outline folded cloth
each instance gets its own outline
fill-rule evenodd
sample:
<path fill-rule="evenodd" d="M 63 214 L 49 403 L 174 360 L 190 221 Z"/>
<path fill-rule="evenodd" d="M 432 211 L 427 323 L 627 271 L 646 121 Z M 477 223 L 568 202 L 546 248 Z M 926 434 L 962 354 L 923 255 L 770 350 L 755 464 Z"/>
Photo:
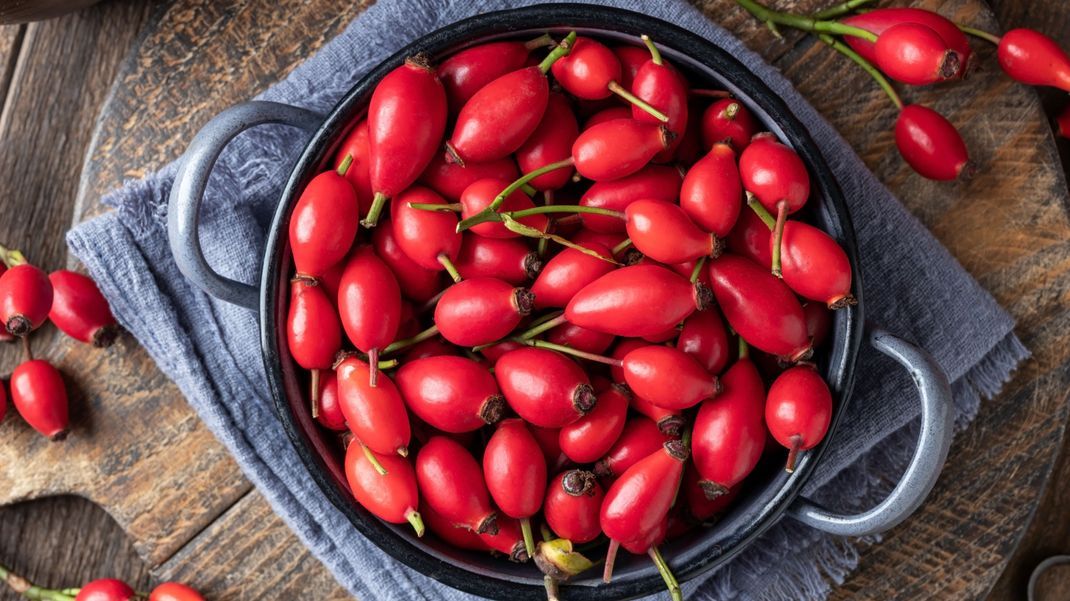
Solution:
<path fill-rule="evenodd" d="M 180 389 L 277 512 L 348 590 L 363 599 L 470 599 L 393 561 L 356 533 L 340 512 L 321 494 L 287 438 L 273 411 L 262 362 L 255 314 L 214 299 L 194 288 L 179 272 L 169 250 L 165 221 L 167 200 L 176 169 L 173 164 L 142 180 L 130 182 L 103 200 L 116 210 L 75 227 L 68 235 L 68 243 L 100 285 L 120 323 L 133 334 Z M 593 3 L 638 9 L 703 36 L 740 59 L 787 102 L 814 137 L 844 190 L 856 229 L 865 284 L 866 317 L 928 349 L 952 379 L 958 427 L 964 427 L 977 412 L 980 400 L 994 395 L 1027 352 L 1012 332 L 1013 320 L 870 173 L 847 144 L 777 70 L 691 6 L 679 0 L 633 4 L 624 0 L 599 0 Z M 919 413 L 917 398 L 907 373 L 865 346 L 859 358 L 856 393 L 832 446 L 805 494 L 841 510 L 870 506 L 884 494 L 881 481 L 898 477 L 914 446 L 910 424 Z M 304 140 L 290 128 L 266 125 L 237 137 L 223 153 L 215 169 L 202 209 L 200 237 L 209 261 L 222 275 L 257 283 L 264 235 L 284 182 Z M 419 36 L 473 14 L 534 3 L 527 0 L 381 0 L 358 17 L 347 30 L 259 97 L 326 112 L 371 67 Z M 691 599 L 821 599 L 857 565 L 856 541 L 829 536 L 785 519 L 720 571 L 684 585 Z"/>

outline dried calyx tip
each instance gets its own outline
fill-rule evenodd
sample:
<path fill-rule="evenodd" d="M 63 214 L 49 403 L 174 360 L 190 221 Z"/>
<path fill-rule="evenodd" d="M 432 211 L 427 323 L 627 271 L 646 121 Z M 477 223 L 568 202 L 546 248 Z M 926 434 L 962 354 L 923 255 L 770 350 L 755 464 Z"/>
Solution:
<path fill-rule="evenodd" d="M 594 392 L 593 387 L 589 384 L 581 384 L 575 388 L 573 395 L 573 408 L 582 415 L 584 415 L 594 408 L 597 398 Z"/>
<path fill-rule="evenodd" d="M 668 436 L 677 437 L 682 433 L 685 423 L 683 416 L 679 415 L 667 415 L 657 422 L 658 429 L 661 433 Z"/>
<path fill-rule="evenodd" d="M 112 324 L 97 329 L 93 334 L 91 340 L 93 346 L 97 348 L 106 348 L 111 346 L 117 339 L 120 331 L 117 325 Z"/>
<path fill-rule="evenodd" d="M 674 458 L 680 461 L 684 461 L 689 457 L 690 452 L 686 444 L 682 441 L 678 439 L 674 439 L 665 442 L 663 445 L 666 451 Z"/>
<path fill-rule="evenodd" d="M 485 534 L 496 535 L 499 531 L 499 527 L 497 523 L 497 513 L 493 513 L 486 517 L 479 525 L 477 529 L 477 534 Z"/>
<path fill-rule="evenodd" d="M 707 500 L 713 500 L 728 493 L 729 489 L 721 484 L 708 480 L 700 480 L 698 484 L 702 490 Z"/>
<path fill-rule="evenodd" d="M 420 52 L 405 59 L 405 65 L 430 71 L 433 69 L 430 58 L 426 53 Z"/>
<path fill-rule="evenodd" d="M 535 294 L 526 288 L 516 288 L 514 291 L 513 300 L 519 314 L 525 316 L 530 314 L 534 308 Z"/>
<path fill-rule="evenodd" d="M 494 424 L 500 421 L 504 415 L 506 408 L 506 402 L 504 396 L 499 394 L 495 394 L 488 397 L 480 408 L 479 417 L 488 425 Z"/>
<path fill-rule="evenodd" d="M 576 469 L 566 472 L 562 479 L 562 488 L 567 495 L 574 496 L 579 496 L 591 493 L 596 480 L 595 474 L 589 471 Z"/>
<path fill-rule="evenodd" d="M 533 252 L 525 256 L 523 262 L 523 267 L 526 277 L 532 280 L 536 278 L 543 268 L 543 263 L 541 258 L 537 253 Z"/>
<path fill-rule="evenodd" d="M 7 321 L 6 326 L 7 330 L 11 335 L 18 336 L 23 336 L 29 333 L 32 329 L 32 323 L 25 317 L 21 315 L 14 315 Z"/>
<path fill-rule="evenodd" d="M 705 310 L 713 305 L 714 299 L 713 293 L 711 289 L 701 282 L 694 283 L 694 291 L 696 308 L 700 311 Z"/>
<path fill-rule="evenodd" d="M 847 294 L 838 298 L 832 299 L 827 305 L 830 310 L 837 310 L 852 306 L 857 304 L 857 300 L 852 294 Z"/>

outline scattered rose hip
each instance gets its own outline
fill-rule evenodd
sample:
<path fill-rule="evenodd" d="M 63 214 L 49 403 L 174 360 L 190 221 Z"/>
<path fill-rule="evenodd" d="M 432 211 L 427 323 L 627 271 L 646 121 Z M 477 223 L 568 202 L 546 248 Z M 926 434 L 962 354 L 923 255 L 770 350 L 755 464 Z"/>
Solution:
<path fill-rule="evenodd" d="M 856 63 L 874 78 L 900 111 L 895 127 L 895 141 L 900 153 L 909 166 L 925 178 L 941 181 L 955 180 L 972 172 L 966 145 L 956 128 L 944 117 L 928 107 L 905 104 L 887 78 L 916 87 L 964 78 L 971 68 L 971 50 L 967 34 L 997 45 L 997 59 L 1002 70 L 1013 79 L 1027 85 L 1048 86 L 1070 91 L 1070 56 L 1051 38 L 1037 31 L 1021 28 L 1009 30 L 1002 37 L 954 22 L 930 10 L 893 7 L 865 10 L 868 0 L 848 0 L 811 15 L 801 15 L 771 10 L 756 0 L 735 0 L 738 4 L 767 25 L 778 37 L 780 25 L 815 33 L 824 42 Z M 712 116 L 704 115 L 703 130 L 726 131 L 724 114 L 728 108 L 721 108 Z M 1069 126 L 1060 121 L 1056 131 L 1065 136 Z"/>
<path fill-rule="evenodd" d="M 527 43 L 505 41 L 467 48 L 436 66 L 414 57 L 386 76 L 373 93 L 367 123 L 357 123 L 326 171 L 309 183 L 290 217 L 294 268 L 287 328 L 291 357 L 307 372 L 312 413 L 326 430 L 346 432 L 345 470 L 355 501 L 387 523 L 410 523 L 419 537 L 427 530 L 453 547 L 532 561 L 544 572 L 548 594 L 593 564 L 572 545 L 609 539 L 603 577 L 610 579 L 617 548 L 651 557 L 675 599 L 681 590 L 659 548 L 663 541 L 709 522 L 728 509 L 764 454 L 777 454 L 789 471 L 826 436 L 834 397 L 810 359 L 829 335 L 833 311 L 854 304 L 851 260 L 833 237 L 800 220 L 811 194 L 810 174 L 800 155 L 762 128 L 746 106 L 718 90 L 696 88 L 647 38 L 615 49 L 572 33 L 555 41 L 546 35 Z M 968 48 L 949 50 L 912 72 L 951 77 L 968 58 Z M 398 138 L 412 140 L 406 153 L 394 145 Z"/>
<path fill-rule="evenodd" d="M 6 411 L 7 398 L 27 423 L 39 433 L 53 441 L 63 440 L 69 432 L 68 399 L 61 373 L 47 360 L 34 358 L 30 342 L 30 335 L 48 320 L 69 337 L 97 347 L 107 347 L 113 343 L 120 329 L 105 299 L 92 279 L 76 272 L 61 270 L 48 274 L 28 262 L 20 251 L 0 246 L 0 341 L 22 340 L 24 360 L 11 374 L 8 384 L 9 393 L 0 392 L 0 421 Z"/>
<path fill-rule="evenodd" d="M 92 580 L 79 588 L 49 589 L 35 585 L 24 578 L 12 572 L 4 566 L 0 565 L 0 580 L 12 590 L 28 599 L 37 599 L 54 601 L 204 601 L 204 597 L 194 589 L 186 585 L 174 582 L 162 583 L 147 594 L 138 592 L 121 580 L 109 578 Z"/>

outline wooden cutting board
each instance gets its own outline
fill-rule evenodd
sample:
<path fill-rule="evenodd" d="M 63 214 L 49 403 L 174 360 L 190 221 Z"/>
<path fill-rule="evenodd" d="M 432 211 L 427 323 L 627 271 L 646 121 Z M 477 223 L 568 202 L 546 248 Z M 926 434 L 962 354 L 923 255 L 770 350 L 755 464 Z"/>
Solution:
<path fill-rule="evenodd" d="M 954 445 L 945 472 L 928 503 L 912 519 L 863 552 L 861 568 L 836 590 L 835 598 L 982 598 L 996 581 L 1030 521 L 1062 441 L 1070 382 L 1070 233 L 1067 185 L 1035 93 L 1000 76 L 990 47 L 976 44 L 982 68 L 965 81 L 931 91 L 907 91 L 907 99 L 933 105 L 960 127 L 980 168 L 973 180 L 950 184 L 929 183 L 913 174 L 896 155 L 892 133 L 895 115 L 880 90 L 850 63 L 811 38 L 790 32 L 780 42 L 729 0 L 708 0 L 697 5 L 779 67 L 856 148 L 865 161 L 1019 322 L 1017 333 L 1034 353 L 999 398 L 985 404 L 977 421 Z M 347 595 L 274 514 L 144 351 L 130 338 L 109 352 L 98 352 L 52 335 L 45 350 L 77 387 L 73 392 L 74 432 L 63 445 L 47 444 L 16 419 L 0 424 L 0 484 L 0 505 L 32 498 L 69 493 L 85 496 L 106 509 L 126 531 L 158 577 L 187 580 L 215 599 L 262 598 L 341 599 Z M 338 32 L 366 6 L 340 0 L 177 0 L 160 8 L 120 72 L 99 121 L 82 179 L 73 221 L 77 222 L 108 210 L 100 204 L 101 194 L 178 158 L 192 134 L 220 110 L 248 98 L 280 78 Z M 993 16 L 982 0 L 931 0 L 917 3 L 969 24 L 997 31 Z M 826 2 L 783 0 L 778 7 L 809 11 Z M 15 353 L 8 348 L 0 357 L 6 366 L 14 365 Z"/>

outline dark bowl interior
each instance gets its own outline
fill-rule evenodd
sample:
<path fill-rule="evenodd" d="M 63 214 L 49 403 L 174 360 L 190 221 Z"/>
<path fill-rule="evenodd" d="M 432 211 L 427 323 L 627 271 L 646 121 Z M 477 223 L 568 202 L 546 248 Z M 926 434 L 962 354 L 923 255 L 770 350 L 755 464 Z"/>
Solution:
<path fill-rule="evenodd" d="M 430 536 L 417 540 L 407 523 L 399 526 L 384 523 L 361 508 L 350 495 L 343 471 L 342 451 L 334 436 L 314 425 L 304 401 L 305 384 L 287 351 L 285 333 L 289 273 L 292 269 L 286 231 L 293 204 L 311 177 L 324 169 L 349 128 L 362 116 L 374 85 L 407 56 L 423 51 L 438 59 L 471 45 L 497 39 L 529 39 L 547 31 L 561 36 L 571 30 L 615 44 L 641 45 L 639 34 L 650 34 L 669 60 L 686 72 L 696 86 L 727 89 L 752 110 L 765 126 L 798 151 L 810 169 L 813 191 L 805 217 L 839 240 L 850 256 L 856 277 L 854 294 L 861 300 L 855 240 L 841 192 L 816 145 L 785 104 L 764 83 L 728 53 L 698 37 L 671 24 L 633 12 L 593 6 L 564 4 L 538 6 L 480 15 L 443 28 L 411 44 L 369 73 L 338 103 L 297 162 L 277 210 L 267 246 L 262 279 L 261 331 L 266 367 L 280 419 L 323 493 L 349 518 L 356 530 L 401 562 L 431 578 L 476 595 L 513 599 L 546 599 L 540 572 L 531 564 L 514 564 L 503 558 L 452 549 Z M 760 465 L 729 512 L 715 526 L 699 529 L 663 545 L 662 550 L 680 581 L 690 579 L 724 563 L 778 520 L 806 482 L 836 429 L 852 387 L 854 361 L 861 335 L 861 302 L 857 306 L 836 312 L 833 336 L 819 361 L 836 400 L 831 433 L 820 447 L 804 454 L 795 472 L 789 476 L 776 461 Z M 663 590 L 664 583 L 648 559 L 621 552 L 612 584 L 604 585 L 594 569 L 567 584 L 568 600 L 629 598 Z"/>

